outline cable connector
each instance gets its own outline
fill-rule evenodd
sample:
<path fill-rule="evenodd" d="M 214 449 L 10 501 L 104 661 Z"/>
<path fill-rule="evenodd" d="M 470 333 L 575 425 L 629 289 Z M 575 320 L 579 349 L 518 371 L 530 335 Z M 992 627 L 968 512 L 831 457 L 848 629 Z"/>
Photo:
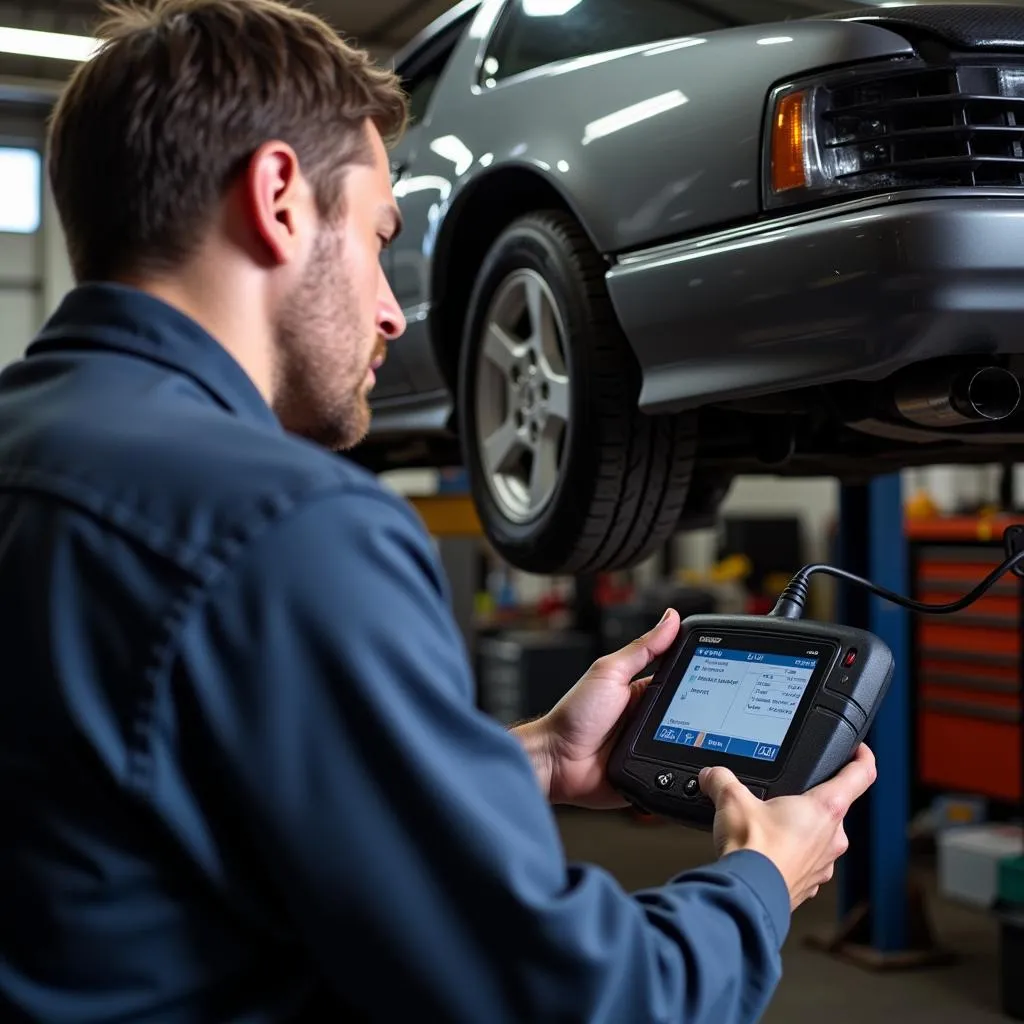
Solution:
<path fill-rule="evenodd" d="M 780 595 L 769 616 L 793 620 L 801 618 L 809 595 L 809 581 L 810 573 L 805 569 L 793 577 Z"/>

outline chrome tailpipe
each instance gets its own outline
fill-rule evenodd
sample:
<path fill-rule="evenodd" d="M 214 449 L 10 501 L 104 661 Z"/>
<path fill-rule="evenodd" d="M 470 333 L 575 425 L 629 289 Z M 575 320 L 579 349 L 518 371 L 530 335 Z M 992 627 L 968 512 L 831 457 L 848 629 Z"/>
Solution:
<path fill-rule="evenodd" d="M 936 429 L 945 429 L 1005 420 L 1014 414 L 1021 404 L 1022 394 L 1020 381 L 1013 373 L 1000 367 L 984 366 L 957 371 L 930 378 L 910 381 L 897 390 L 894 399 L 896 409 L 903 418 L 920 426 Z"/>

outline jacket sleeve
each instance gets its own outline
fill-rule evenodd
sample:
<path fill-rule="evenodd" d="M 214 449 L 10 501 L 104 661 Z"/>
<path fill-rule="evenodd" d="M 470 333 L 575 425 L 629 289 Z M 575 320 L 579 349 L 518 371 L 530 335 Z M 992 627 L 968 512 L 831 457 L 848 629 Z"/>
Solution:
<path fill-rule="evenodd" d="M 520 742 L 474 707 L 472 678 L 431 541 L 404 502 L 369 487 L 308 502 L 262 535 L 186 612 L 174 644 L 173 675 L 179 745 L 190 750 L 204 817 L 222 823 L 257 876 L 269 879 L 267 898 L 343 1000 L 372 1019 L 462 1022 L 741 1024 L 759 1019 L 780 977 L 780 950 L 789 925 L 788 895 L 780 874 L 766 858 L 744 851 L 650 891 L 628 894 L 601 868 L 566 863 L 555 821 Z"/>

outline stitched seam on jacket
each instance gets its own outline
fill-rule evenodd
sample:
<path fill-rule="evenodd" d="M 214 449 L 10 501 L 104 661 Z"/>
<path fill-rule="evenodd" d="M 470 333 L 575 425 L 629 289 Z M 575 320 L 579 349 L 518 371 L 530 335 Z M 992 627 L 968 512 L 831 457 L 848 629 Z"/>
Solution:
<path fill-rule="evenodd" d="M 168 531 L 157 523 L 147 520 L 131 507 L 112 499 L 86 484 L 70 480 L 65 477 L 39 470 L 0 470 L 0 491 L 30 491 L 42 498 L 73 506 L 116 530 L 151 553 L 173 563 L 176 568 L 202 576 L 204 572 L 203 557 L 207 552 L 202 548 L 171 537 Z"/>
<path fill-rule="evenodd" d="M 0 492 L 30 491 L 41 499 L 68 506 L 97 521 L 189 577 L 168 595 L 167 605 L 156 626 L 139 671 L 140 684 L 130 706 L 128 734 L 124 737 L 127 757 L 126 783 L 129 790 L 148 793 L 152 760 L 151 744 L 159 683 L 169 648 L 192 608 L 221 575 L 224 569 L 238 558 L 264 530 L 310 500 L 366 486 L 338 480 L 311 482 L 303 489 L 264 494 L 254 508 L 243 512 L 231 526 L 204 545 L 191 545 L 174 538 L 160 524 L 140 517 L 135 509 L 106 497 L 98 490 L 46 471 L 0 469 Z"/>
<path fill-rule="evenodd" d="M 272 515 L 265 515 L 244 534 L 225 538 L 217 560 L 217 570 L 184 586 L 175 597 L 152 645 L 142 675 L 145 685 L 137 706 L 135 729 L 136 735 L 144 735 L 147 741 L 145 747 L 134 750 L 130 764 L 129 779 L 131 787 L 141 793 L 148 793 L 151 779 L 152 757 L 149 741 L 155 725 L 155 715 L 161 688 L 169 676 L 182 632 L 191 616 L 199 611 L 215 586 L 229 572 L 236 570 L 255 543 L 271 529 L 283 523 L 291 516 L 308 508 L 316 502 L 352 494 L 381 498 L 378 493 L 362 484 L 342 480 L 304 493 L 300 496 L 282 495 Z"/>

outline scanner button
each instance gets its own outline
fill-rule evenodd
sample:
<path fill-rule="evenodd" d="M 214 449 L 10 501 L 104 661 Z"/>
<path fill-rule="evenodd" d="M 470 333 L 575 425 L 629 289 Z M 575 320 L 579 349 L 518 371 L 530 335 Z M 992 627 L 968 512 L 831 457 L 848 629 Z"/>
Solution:
<path fill-rule="evenodd" d="M 692 797 L 697 796 L 700 792 L 699 782 L 697 777 L 689 777 L 684 784 L 684 792 L 687 797 Z"/>
<path fill-rule="evenodd" d="M 844 667 L 850 668 L 856 663 L 858 651 L 855 648 L 851 648 L 846 655 L 843 662 Z"/>
<path fill-rule="evenodd" d="M 655 781 L 658 787 L 662 789 L 667 789 L 671 787 L 674 781 L 674 773 L 668 771 L 664 771 L 658 773 L 655 777 Z"/>

